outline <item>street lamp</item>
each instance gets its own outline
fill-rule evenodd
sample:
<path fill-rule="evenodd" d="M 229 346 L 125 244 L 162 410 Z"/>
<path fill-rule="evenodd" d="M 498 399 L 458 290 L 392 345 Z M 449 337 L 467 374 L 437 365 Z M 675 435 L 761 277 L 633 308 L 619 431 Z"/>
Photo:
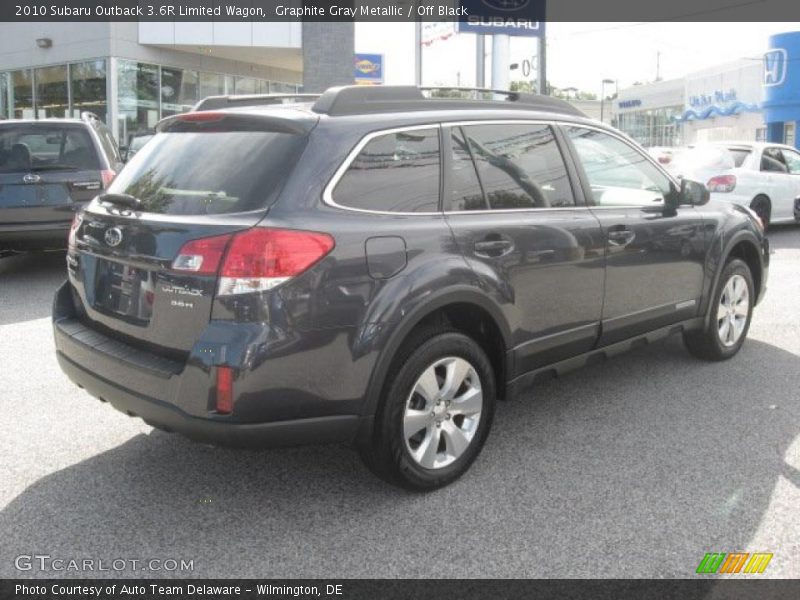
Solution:
<path fill-rule="evenodd" d="M 601 111 L 600 118 L 601 122 L 604 122 L 604 112 L 605 90 L 605 84 L 616 84 L 616 80 L 610 79 L 603 79 L 601 83 L 601 105 L 600 107 Z"/>

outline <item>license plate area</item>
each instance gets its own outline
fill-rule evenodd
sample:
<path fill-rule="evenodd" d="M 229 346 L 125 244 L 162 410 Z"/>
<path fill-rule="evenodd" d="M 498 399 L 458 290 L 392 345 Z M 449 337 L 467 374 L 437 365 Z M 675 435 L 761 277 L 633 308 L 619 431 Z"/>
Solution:
<path fill-rule="evenodd" d="M 155 296 L 155 273 L 149 270 L 107 260 L 98 260 L 95 276 L 95 308 L 100 312 L 118 317 L 130 323 L 142 326 L 149 324 L 152 315 Z"/>

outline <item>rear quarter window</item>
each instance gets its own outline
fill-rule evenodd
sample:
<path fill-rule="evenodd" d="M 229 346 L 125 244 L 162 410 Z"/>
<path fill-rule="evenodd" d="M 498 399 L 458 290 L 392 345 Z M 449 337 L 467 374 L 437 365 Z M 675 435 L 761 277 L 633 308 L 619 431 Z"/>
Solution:
<path fill-rule="evenodd" d="M 274 202 L 305 147 L 307 136 L 282 132 L 260 131 L 189 131 L 158 133 L 137 153 L 111 185 L 108 192 L 129 194 L 141 200 L 144 212 L 178 215 L 198 215 L 236 213 L 266 208 Z"/>
<path fill-rule="evenodd" d="M 440 178 L 439 128 L 425 128 L 382 134 L 371 139 L 352 161 L 334 189 L 332 195 L 334 202 L 343 207 L 386 212 L 434 212 L 438 210 Z"/>

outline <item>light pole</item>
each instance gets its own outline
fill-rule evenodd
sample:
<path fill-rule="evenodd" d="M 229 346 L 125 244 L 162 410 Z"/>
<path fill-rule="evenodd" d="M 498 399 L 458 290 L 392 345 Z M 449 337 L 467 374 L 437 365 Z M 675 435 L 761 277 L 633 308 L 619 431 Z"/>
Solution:
<path fill-rule="evenodd" d="M 603 79 L 601 83 L 601 95 L 600 118 L 601 122 L 604 122 L 604 113 L 605 91 L 605 85 L 608 84 L 616 83 L 616 81 L 612 79 Z"/>

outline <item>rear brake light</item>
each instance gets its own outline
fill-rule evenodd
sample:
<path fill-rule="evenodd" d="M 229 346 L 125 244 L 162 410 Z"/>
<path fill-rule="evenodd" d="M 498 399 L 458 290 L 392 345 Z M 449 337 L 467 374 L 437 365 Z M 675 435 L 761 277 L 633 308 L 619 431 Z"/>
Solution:
<path fill-rule="evenodd" d="M 230 234 L 192 240 L 183 245 L 172 264 L 172 269 L 202 275 L 216 275 L 226 247 L 232 236 Z"/>
<path fill-rule="evenodd" d="M 731 192 L 735 189 L 736 183 L 736 177 L 733 175 L 722 175 L 713 177 L 706 183 L 709 192 L 716 193 L 726 193 Z"/>
<path fill-rule="evenodd" d="M 73 217 L 69 232 L 68 239 L 68 248 L 73 251 L 76 247 L 76 243 L 77 231 L 82 221 L 82 215 L 76 212 Z"/>
<path fill-rule="evenodd" d="M 219 295 L 230 295 L 269 290 L 302 273 L 319 261 L 331 251 L 335 244 L 334 239 L 327 234 L 307 231 L 261 228 L 253 228 L 234 236 L 228 248 L 220 273 Z"/>
<path fill-rule="evenodd" d="M 102 185 L 103 189 L 107 189 L 110 185 L 116 176 L 116 172 L 112 170 L 101 170 Z"/>
<path fill-rule="evenodd" d="M 225 113 L 205 111 L 200 112 L 182 114 L 176 117 L 177 120 L 187 122 L 210 122 L 219 121 L 225 118 Z"/>
<path fill-rule="evenodd" d="M 233 369 L 229 367 L 223 367 L 221 366 L 216 368 L 216 390 L 215 409 L 217 413 L 228 414 L 232 413 L 233 403 Z"/>

